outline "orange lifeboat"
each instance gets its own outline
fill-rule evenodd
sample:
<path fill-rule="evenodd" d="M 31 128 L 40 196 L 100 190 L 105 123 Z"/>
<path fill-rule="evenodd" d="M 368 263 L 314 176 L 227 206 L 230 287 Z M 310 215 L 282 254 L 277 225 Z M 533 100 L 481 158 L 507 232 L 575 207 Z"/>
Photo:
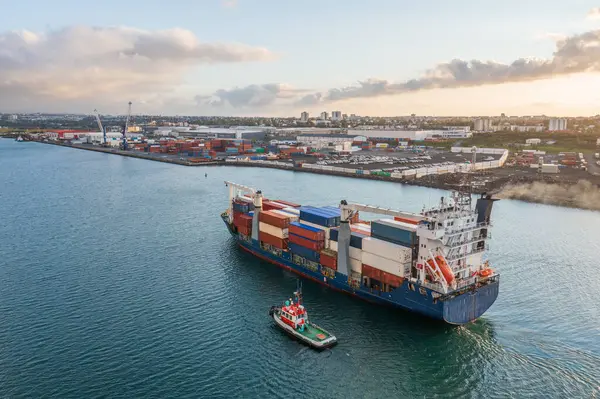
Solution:
<path fill-rule="evenodd" d="M 435 261 L 441 270 L 443 277 L 448 285 L 452 284 L 454 282 L 455 278 L 451 268 L 446 262 L 444 258 L 440 256 L 436 256 Z M 433 270 L 436 270 L 435 265 L 433 259 L 429 259 L 427 262 Z"/>
<path fill-rule="evenodd" d="M 488 268 L 481 270 L 479 273 L 480 277 L 485 278 L 491 276 L 493 272 L 493 270 L 489 268 Z"/>

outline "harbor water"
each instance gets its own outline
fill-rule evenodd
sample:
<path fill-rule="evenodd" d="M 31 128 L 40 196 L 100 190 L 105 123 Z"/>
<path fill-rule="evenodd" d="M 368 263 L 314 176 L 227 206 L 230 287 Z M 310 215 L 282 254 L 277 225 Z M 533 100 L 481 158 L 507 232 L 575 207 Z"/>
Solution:
<path fill-rule="evenodd" d="M 251 398 L 290 397 L 315 398 L 426 398 L 437 397 L 600 398 L 600 213 L 506 200 L 495 203 L 489 261 L 501 272 L 500 298 L 480 320 L 462 327 L 450 327 L 402 311 L 377 307 L 310 282 L 304 282 L 304 300 L 312 320 L 338 336 L 339 344 L 331 350 L 316 353 L 283 335 L 268 318 L 269 308 L 289 297 L 296 286 L 296 277 L 239 250 L 218 215 L 227 207 L 228 190 L 222 181 L 229 180 L 261 189 L 265 196 L 313 205 L 337 205 L 341 199 L 418 212 L 424 204 L 435 204 L 445 192 L 420 187 L 261 168 L 219 167 L 188 167 L 41 144 L 0 140 L 0 397 L 92 398 L 97 397 Z"/>

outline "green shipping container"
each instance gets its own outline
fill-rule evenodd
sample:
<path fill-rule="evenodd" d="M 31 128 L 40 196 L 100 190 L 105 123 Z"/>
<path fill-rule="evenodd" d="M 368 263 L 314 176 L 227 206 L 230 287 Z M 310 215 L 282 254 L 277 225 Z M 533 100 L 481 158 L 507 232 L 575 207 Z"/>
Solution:
<path fill-rule="evenodd" d="M 265 149 L 260 147 L 259 147 L 257 148 L 256 149 L 256 153 L 264 153 L 265 151 Z"/>

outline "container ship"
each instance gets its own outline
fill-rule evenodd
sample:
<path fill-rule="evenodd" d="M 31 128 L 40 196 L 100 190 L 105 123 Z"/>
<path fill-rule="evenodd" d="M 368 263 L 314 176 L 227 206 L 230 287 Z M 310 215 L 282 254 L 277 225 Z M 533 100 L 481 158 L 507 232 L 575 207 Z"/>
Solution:
<path fill-rule="evenodd" d="M 455 192 L 448 198 L 442 198 L 437 206 L 423 210 L 418 214 L 343 201 L 337 206 L 306 206 L 282 200 L 272 200 L 265 198 L 260 190 L 231 182 L 224 182 L 229 189 L 229 208 L 220 215 L 241 249 L 263 260 L 337 290 L 347 293 L 378 305 L 387 305 L 413 312 L 454 325 L 461 325 L 475 320 L 487 311 L 497 298 L 499 291 L 499 275 L 484 259 L 489 235 L 491 211 L 495 200 L 483 193 L 473 207 L 471 194 Z M 378 215 L 384 218 L 368 221 L 360 220 L 360 212 Z"/>

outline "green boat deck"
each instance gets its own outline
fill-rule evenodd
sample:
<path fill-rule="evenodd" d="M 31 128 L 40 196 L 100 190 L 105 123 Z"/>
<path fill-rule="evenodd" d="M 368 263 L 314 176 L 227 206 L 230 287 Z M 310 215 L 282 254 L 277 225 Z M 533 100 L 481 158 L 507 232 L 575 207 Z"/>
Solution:
<path fill-rule="evenodd" d="M 298 328 L 296 331 L 304 336 L 305 336 L 310 339 L 316 341 L 322 341 L 330 337 L 330 334 L 316 326 L 311 324 L 307 325 L 305 325 L 304 331 L 300 331 Z"/>

